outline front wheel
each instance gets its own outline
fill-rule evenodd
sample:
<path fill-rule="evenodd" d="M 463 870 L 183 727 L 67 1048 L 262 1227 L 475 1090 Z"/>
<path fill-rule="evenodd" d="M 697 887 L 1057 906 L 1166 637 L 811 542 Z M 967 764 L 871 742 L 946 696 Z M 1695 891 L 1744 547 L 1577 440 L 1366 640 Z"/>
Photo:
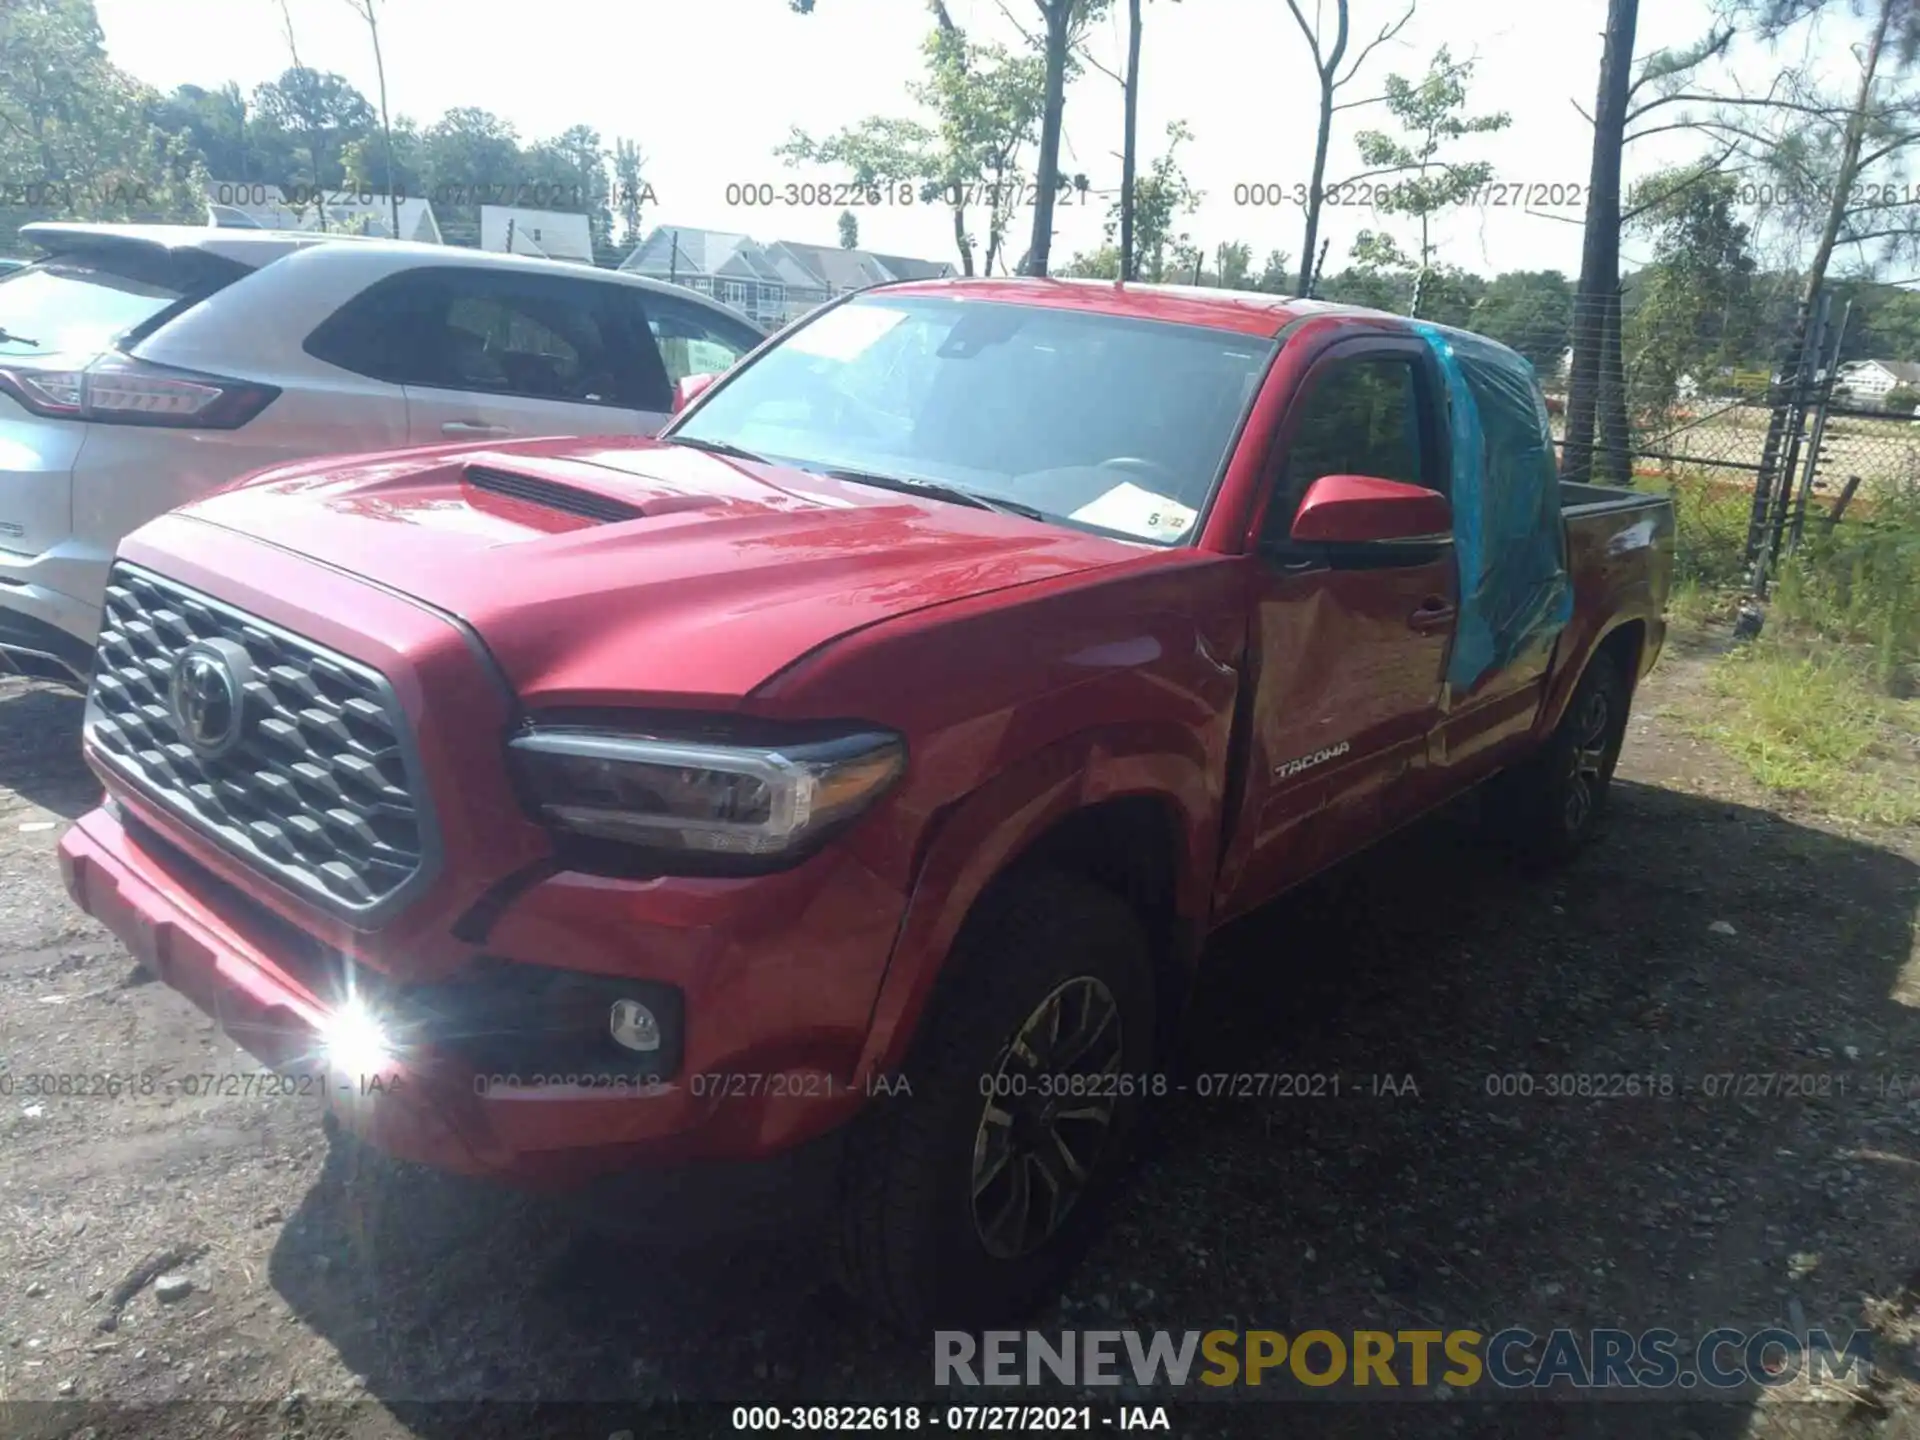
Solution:
<path fill-rule="evenodd" d="M 859 1299 L 912 1333 L 940 1323 L 968 1327 L 1013 1319 L 1046 1297 L 1093 1233 L 1101 1202 L 1111 1193 L 1136 1115 L 1153 1085 L 1153 992 L 1147 939 L 1133 911 L 1113 893 L 1067 874 L 1015 876 L 983 900 L 954 947 L 952 979 L 924 1021 L 899 1094 L 876 1097 L 850 1133 L 842 1185 L 842 1224 L 837 1255 L 842 1282 Z"/>
<path fill-rule="evenodd" d="M 1629 700 L 1628 685 L 1610 658 L 1602 654 L 1590 664 L 1553 735 L 1531 760 L 1491 781 L 1487 795 L 1491 816 L 1500 832 L 1528 852 L 1553 862 L 1571 858 L 1589 843 L 1603 815 L 1625 733 Z"/>

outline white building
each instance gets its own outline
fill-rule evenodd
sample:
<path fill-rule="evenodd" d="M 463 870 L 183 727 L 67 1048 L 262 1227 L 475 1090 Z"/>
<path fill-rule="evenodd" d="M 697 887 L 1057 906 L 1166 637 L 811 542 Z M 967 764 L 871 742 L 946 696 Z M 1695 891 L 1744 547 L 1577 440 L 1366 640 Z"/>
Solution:
<path fill-rule="evenodd" d="M 386 195 L 326 191 L 310 197 L 260 182 L 214 181 L 207 186 L 209 222 L 219 227 L 328 232 L 395 238 L 393 204 Z M 445 243 L 432 207 L 425 198 L 400 198 L 397 206 L 399 225 L 397 238 L 424 243 Z M 306 203 L 294 204 L 291 199 L 303 199 Z"/>
<path fill-rule="evenodd" d="M 1877 404 L 1897 386 L 1920 390 L 1920 363 L 1879 360 L 1863 360 L 1844 363 L 1839 367 L 1835 381 L 1835 390 L 1842 390 L 1855 402 Z"/>
<path fill-rule="evenodd" d="M 502 206 L 484 205 L 480 206 L 480 249 L 589 264 L 594 260 L 589 217 L 585 214 Z"/>

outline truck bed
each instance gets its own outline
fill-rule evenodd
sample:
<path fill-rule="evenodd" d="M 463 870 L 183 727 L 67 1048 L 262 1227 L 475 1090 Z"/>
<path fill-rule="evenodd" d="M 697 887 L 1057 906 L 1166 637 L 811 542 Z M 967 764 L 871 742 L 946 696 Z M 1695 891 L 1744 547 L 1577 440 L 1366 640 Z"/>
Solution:
<path fill-rule="evenodd" d="M 1625 487 L 1562 481 L 1560 485 L 1562 514 L 1570 519 L 1618 510 L 1625 511 L 1647 506 L 1671 506 L 1670 498 Z"/>

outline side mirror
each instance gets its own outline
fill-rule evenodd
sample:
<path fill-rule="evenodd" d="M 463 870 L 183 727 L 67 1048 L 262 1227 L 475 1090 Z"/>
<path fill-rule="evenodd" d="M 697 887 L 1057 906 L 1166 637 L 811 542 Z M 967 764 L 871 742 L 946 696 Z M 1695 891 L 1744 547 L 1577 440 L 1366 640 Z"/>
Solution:
<path fill-rule="evenodd" d="M 1359 475 L 1328 475 L 1313 482 L 1302 502 L 1289 535 L 1297 543 L 1345 545 L 1451 537 L 1452 519 L 1450 503 L 1440 492 L 1399 482 Z"/>
<path fill-rule="evenodd" d="M 677 414 L 685 409 L 720 377 L 717 373 L 707 373 L 690 375 L 683 378 L 676 384 L 672 404 L 672 413 Z"/>

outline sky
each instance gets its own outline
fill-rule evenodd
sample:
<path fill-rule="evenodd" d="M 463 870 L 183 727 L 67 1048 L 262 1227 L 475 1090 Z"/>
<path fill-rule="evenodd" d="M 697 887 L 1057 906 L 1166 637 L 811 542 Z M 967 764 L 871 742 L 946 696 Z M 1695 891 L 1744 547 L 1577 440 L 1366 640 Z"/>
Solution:
<path fill-rule="evenodd" d="M 839 206 L 742 206 L 738 187 L 845 179 L 832 171 L 790 168 L 771 153 L 796 128 L 821 136 L 870 115 L 915 115 L 909 92 L 930 20 L 920 0 L 818 0 L 814 16 L 793 15 L 785 0 L 379 0 L 391 110 L 427 124 L 452 106 L 481 106 L 509 120 L 525 143 L 582 123 L 638 143 L 657 202 L 643 222 L 744 231 L 758 239 L 836 243 Z M 1503 186 L 1565 186 L 1563 203 L 1532 212 L 1515 205 L 1463 206 L 1438 227 L 1441 260 L 1485 273 L 1511 269 L 1579 270 L 1581 203 L 1590 146 L 1605 0 L 1420 0 L 1411 23 L 1375 53 L 1347 96 L 1374 96 L 1387 73 L 1419 76 L 1438 45 L 1475 60 L 1468 110 L 1511 114 L 1509 129 L 1461 141 L 1460 157 L 1487 159 Z M 1299 259 L 1304 215 L 1285 192 L 1310 177 L 1316 110 L 1315 73 L 1284 0 L 1146 0 L 1140 123 L 1142 167 L 1164 148 L 1167 123 L 1183 119 L 1194 133 L 1178 158 L 1203 201 L 1182 226 L 1204 247 L 1243 240 L 1260 260 L 1275 247 Z M 159 88 L 237 82 L 247 92 L 291 63 L 278 0 L 96 0 L 112 61 Z M 1116 81 L 1089 67 L 1069 92 L 1062 166 L 1109 190 L 1118 185 L 1123 99 Z M 342 73 L 373 99 L 377 80 L 366 28 L 347 0 L 286 0 L 303 64 Z M 955 260 L 950 220 L 943 210 L 919 204 L 859 208 L 861 245 L 877 251 Z M 1641 7 L 1637 54 L 1693 41 L 1710 27 L 1709 0 L 1664 0 Z M 1034 0 L 949 0 L 955 21 L 982 37 L 1019 43 L 1014 21 L 1032 28 Z M 1412 242 L 1410 222 L 1348 206 L 1329 206 L 1327 270 L 1339 269 L 1356 232 L 1372 226 Z M 1102 241 L 1107 203 L 1102 196 L 1057 212 L 1056 264 Z M 1329 179 L 1360 172 L 1353 134 L 1391 121 L 1378 105 L 1337 115 Z M 1703 143 L 1682 131 L 1629 146 L 1628 176 L 1696 156 Z M 1125 61 L 1124 7 L 1092 32 L 1092 53 L 1116 72 Z M 1355 44 L 1399 16 L 1407 0 L 1353 0 Z M 1729 73 L 1759 90 L 1781 57 L 1742 41 Z M 1846 64 L 1846 31 L 1835 28 L 1811 38 L 1829 65 Z M 1029 212 L 1016 221 L 1015 261 L 1031 229 Z"/>

